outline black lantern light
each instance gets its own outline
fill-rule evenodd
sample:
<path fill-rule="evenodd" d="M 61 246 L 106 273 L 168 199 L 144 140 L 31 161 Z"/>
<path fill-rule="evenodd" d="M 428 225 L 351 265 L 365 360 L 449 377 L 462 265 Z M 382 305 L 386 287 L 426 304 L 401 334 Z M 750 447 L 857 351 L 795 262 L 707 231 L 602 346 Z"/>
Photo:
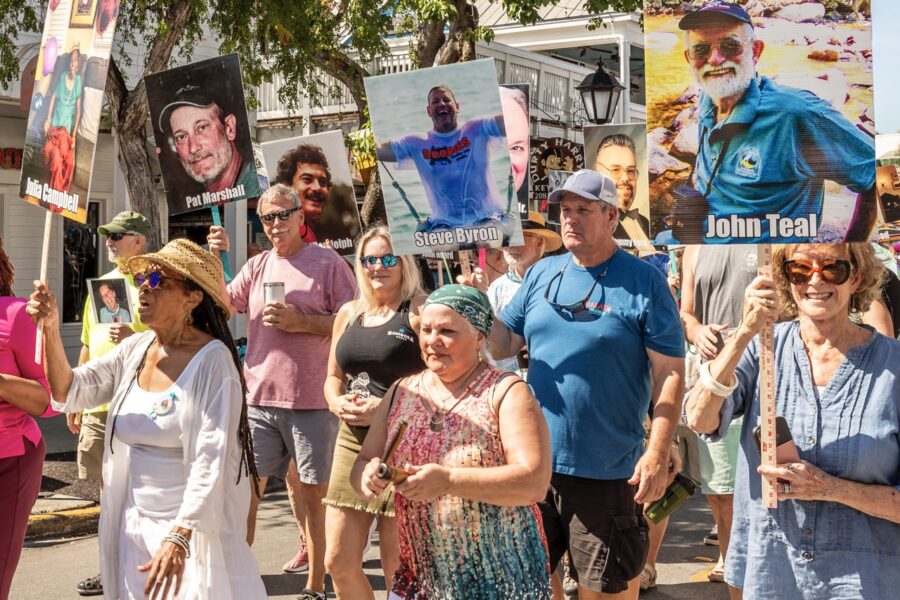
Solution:
<path fill-rule="evenodd" d="M 581 95 L 584 107 L 589 121 L 595 124 L 604 124 L 612 121 L 614 113 L 617 107 L 621 93 L 625 89 L 616 76 L 608 72 L 600 63 L 597 71 L 586 77 L 576 88 Z"/>

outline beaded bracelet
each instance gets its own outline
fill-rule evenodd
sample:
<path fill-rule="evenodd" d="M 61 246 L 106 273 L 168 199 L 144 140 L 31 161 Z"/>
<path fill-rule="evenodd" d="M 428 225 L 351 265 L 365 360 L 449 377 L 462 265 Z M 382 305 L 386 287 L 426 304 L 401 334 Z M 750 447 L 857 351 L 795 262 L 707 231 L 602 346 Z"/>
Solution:
<path fill-rule="evenodd" d="M 704 388 L 717 396 L 724 398 L 730 396 L 732 392 L 738 387 L 738 381 L 736 376 L 732 374 L 733 380 L 731 384 L 725 385 L 716 380 L 710 373 L 710 363 L 707 362 L 702 364 L 699 370 L 700 380 Z"/>
<path fill-rule="evenodd" d="M 184 550 L 185 554 L 185 558 L 190 558 L 191 554 L 189 540 L 185 536 L 173 531 L 167 534 L 163 539 L 163 541 L 167 541 L 172 543 Z"/>

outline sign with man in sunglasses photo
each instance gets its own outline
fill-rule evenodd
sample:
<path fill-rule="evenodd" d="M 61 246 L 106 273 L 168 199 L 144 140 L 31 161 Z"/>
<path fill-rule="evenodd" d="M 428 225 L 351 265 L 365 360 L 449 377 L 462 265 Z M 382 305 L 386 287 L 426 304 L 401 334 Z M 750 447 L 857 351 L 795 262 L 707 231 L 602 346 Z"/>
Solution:
<path fill-rule="evenodd" d="M 170 216 L 259 196 L 260 188 L 254 158 L 238 55 L 230 54 L 164 71 L 146 77 L 148 103 Z"/>
<path fill-rule="evenodd" d="M 871 12 L 866 2 L 848 21 L 838 11 L 827 13 L 822 3 L 786 3 L 780 0 L 735 1 L 707 0 L 675 15 L 659 13 L 647 2 L 644 17 L 646 35 L 648 163 L 651 239 L 660 244 L 697 244 L 867 241 L 871 238 L 877 217 L 873 108 Z"/>
<path fill-rule="evenodd" d="M 341 131 L 332 131 L 313 135 L 296 137 L 263 143 L 261 148 L 269 184 L 281 183 L 291 188 L 299 197 L 304 217 L 301 234 L 305 242 L 331 248 L 343 255 L 352 255 L 354 251 L 353 241 L 361 230 L 346 146 Z"/>

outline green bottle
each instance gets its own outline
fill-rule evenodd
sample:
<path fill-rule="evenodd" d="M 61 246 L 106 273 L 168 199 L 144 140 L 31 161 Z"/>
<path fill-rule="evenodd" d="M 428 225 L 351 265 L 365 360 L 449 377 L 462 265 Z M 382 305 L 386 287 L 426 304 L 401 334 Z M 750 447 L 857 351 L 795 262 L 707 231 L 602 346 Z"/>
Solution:
<path fill-rule="evenodd" d="M 667 488 L 663 496 L 655 502 L 647 509 L 645 514 L 648 519 L 654 523 L 657 524 L 672 513 L 677 508 L 693 495 L 696 489 L 697 485 L 692 479 L 679 473 L 675 477 L 673 481 Z"/>

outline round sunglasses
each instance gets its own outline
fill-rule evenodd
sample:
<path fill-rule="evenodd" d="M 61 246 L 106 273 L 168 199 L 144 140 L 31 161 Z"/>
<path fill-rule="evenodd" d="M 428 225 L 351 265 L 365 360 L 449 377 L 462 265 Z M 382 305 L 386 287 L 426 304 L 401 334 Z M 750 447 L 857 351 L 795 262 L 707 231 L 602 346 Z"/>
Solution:
<path fill-rule="evenodd" d="M 783 265 L 782 271 L 787 280 L 791 283 L 797 285 L 807 284 L 812 278 L 815 273 L 819 273 L 822 278 L 829 284 L 841 285 L 848 281 L 852 272 L 852 266 L 849 261 L 840 259 L 827 260 L 817 267 L 805 260 L 799 259 L 786 261 Z"/>
<path fill-rule="evenodd" d="M 157 289 L 165 279 L 184 281 L 184 278 L 172 275 L 164 275 L 158 271 L 153 271 L 148 273 L 137 273 L 133 275 L 134 281 L 138 287 L 142 287 L 146 283 L 150 289 Z"/>
<path fill-rule="evenodd" d="M 382 256 L 360 256 L 359 260 L 360 264 L 368 268 L 374 268 L 376 264 L 380 261 L 384 268 L 390 268 L 394 267 L 398 264 L 399 258 L 398 256 L 391 254 L 386 254 Z"/>

